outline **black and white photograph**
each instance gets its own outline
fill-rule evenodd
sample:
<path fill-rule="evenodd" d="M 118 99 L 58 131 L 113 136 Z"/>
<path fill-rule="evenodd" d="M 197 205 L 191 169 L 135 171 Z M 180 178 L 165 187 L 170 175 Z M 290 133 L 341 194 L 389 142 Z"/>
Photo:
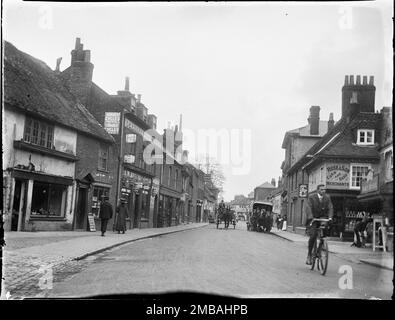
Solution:
<path fill-rule="evenodd" d="M 325 300 L 393 300 L 393 254 L 393 1 L 253 2 L 67 2 L 4 0 L 2 4 L 2 202 L 0 222 L 1 272 L 1 300 L 91 300 L 149 296 L 168 297 L 174 294 L 236 299 L 232 303 L 190 304 L 147 302 L 134 308 L 151 319 L 227 315 L 245 320 L 250 314 L 249 301 L 310 299 Z"/>

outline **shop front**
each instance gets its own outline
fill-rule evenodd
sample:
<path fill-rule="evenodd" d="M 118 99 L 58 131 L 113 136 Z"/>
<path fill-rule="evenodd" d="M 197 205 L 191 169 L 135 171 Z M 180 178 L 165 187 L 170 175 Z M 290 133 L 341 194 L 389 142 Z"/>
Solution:
<path fill-rule="evenodd" d="M 8 205 L 12 211 L 11 231 L 40 231 L 63 230 L 71 230 L 73 213 L 72 202 L 72 198 L 75 190 L 74 186 L 74 182 L 72 178 L 48 174 L 13 167 L 8 178 L 11 179 Z"/>
<path fill-rule="evenodd" d="M 153 197 L 152 188 L 152 179 L 139 173 L 133 171 L 129 169 L 125 168 L 123 174 L 121 181 L 121 198 L 126 199 L 128 208 L 130 215 L 128 222 L 129 226 L 129 229 L 136 228 L 144 228 L 151 227 L 153 223 L 153 214 L 155 197 Z"/>
<path fill-rule="evenodd" d="M 375 247 L 382 247 L 384 241 L 386 251 L 393 251 L 393 187 L 392 182 L 380 184 L 380 175 L 373 175 L 372 179 L 366 180 L 362 182 L 360 195 L 357 197 L 360 205 L 366 207 L 370 215 L 370 220 L 372 224 L 371 232 L 376 234 L 373 240 L 373 234 L 370 235 L 369 243 L 375 241 Z"/>
<path fill-rule="evenodd" d="M 161 185 L 159 193 L 159 199 L 158 222 L 158 227 L 168 227 L 173 226 L 178 224 L 178 219 L 180 212 L 181 203 L 180 199 L 182 195 L 164 186 Z"/>

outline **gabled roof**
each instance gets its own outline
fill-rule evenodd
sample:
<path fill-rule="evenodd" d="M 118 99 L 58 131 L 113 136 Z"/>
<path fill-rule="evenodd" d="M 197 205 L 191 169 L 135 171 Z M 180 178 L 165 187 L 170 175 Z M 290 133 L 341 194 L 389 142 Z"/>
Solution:
<path fill-rule="evenodd" d="M 272 183 L 266 182 L 257 187 L 255 188 L 264 188 L 275 189 L 276 187 L 271 184 Z"/>
<path fill-rule="evenodd" d="M 347 123 L 347 119 L 343 118 L 337 122 L 333 129 L 323 137 L 306 152 L 304 156 L 289 169 L 289 172 L 293 171 L 304 165 L 311 165 L 316 159 L 326 157 L 350 158 L 361 159 L 361 161 L 368 159 L 379 160 L 379 155 L 377 149 L 377 144 L 370 146 L 361 146 L 356 144 L 357 134 L 357 129 L 374 129 L 379 130 L 380 118 L 380 114 L 374 113 L 359 112 Z"/>
<path fill-rule="evenodd" d="M 115 141 L 112 137 L 87 110 L 63 85 L 52 70 L 43 62 L 27 54 L 20 51 L 10 43 L 5 40 L 4 45 L 4 105 L 8 108 L 20 111 L 75 130 L 111 143 Z"/>
<path fill-rule="evenodd" d="M 311 135 L 310 132 L 310 124 L 309 124 L 305 126 L 288 131 L 286 133 L 283 140 L 282 147 L 282 148 L 286 149 L 287 142 L 290 136 L 296 135 L 300 137 L 322 137 L 327 133 L 328 129 L 328 121 L 320 120 L 319 123 L 319 131 L 318 135 Z"/>

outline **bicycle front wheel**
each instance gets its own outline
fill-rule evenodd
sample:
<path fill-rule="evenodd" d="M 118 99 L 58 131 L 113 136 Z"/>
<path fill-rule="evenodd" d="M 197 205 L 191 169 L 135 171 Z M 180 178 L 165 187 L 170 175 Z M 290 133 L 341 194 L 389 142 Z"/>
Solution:
<path fill-rule="evenodd" d="M 322 239 L 322 243 L 320 244 L 318 256 L 319 257 L 318 260 L 319 268 L 322 275 L 325 275 L 327 270 L 329 254 L 328 250 L 328 246 L 327 241 L 323 240 Z"/>
<path fill-rule="evenodd" d="M 309 269 L 314 270 L 316 260 L 317 248 L 317 241 L 315 241 L 314 244 L 312 252 L 312 261 L 311 268 Z M 318 268 L 318 263 L 317 266 Z"/>

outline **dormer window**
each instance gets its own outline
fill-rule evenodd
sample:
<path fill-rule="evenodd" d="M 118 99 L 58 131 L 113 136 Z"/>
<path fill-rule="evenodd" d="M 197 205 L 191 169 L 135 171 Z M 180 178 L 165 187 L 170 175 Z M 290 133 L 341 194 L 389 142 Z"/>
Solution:
<path fill-rule="evenodd" d="M 357 144 L 362 145 L 370 145 L 374 144 L 374 130 L 370 129 L 359 129 L 358 132 L 357 140 Z"/>

